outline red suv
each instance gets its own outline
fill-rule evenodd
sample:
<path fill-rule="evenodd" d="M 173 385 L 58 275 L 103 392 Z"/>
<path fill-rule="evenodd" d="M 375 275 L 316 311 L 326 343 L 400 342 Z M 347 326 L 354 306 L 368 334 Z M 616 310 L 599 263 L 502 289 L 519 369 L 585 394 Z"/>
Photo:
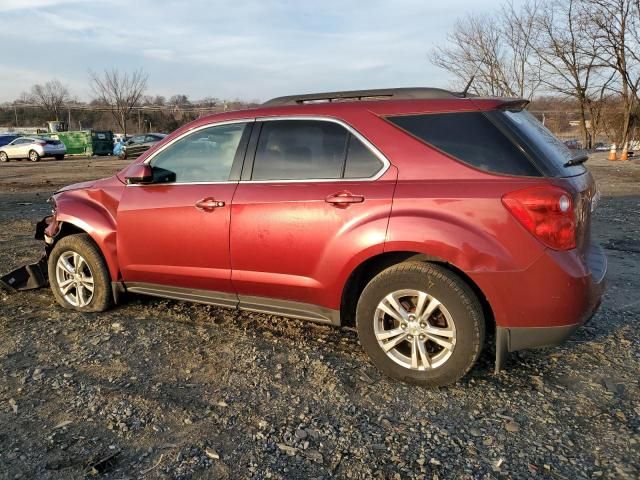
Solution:
<path fill-rule="evenodd" d="M 68 186 L 52 196 L 53 215 L 40 222 L 37 235 L 47 243 L 49 279 L 54 296 L 62 306 L 81 311 L 102 311 L 119 302 L 124 291 L 305 319 L 335 325 L 356 323 L 361 344 L 379 369 L 391 377 L 419 384 L 442 385 L 456 381 L 472 367 L 485 343 L 485 331 L 495 331 L 497 369 L 508 351 L 557 344 L 593 314 L 602 298 L 606 261 L 601 249 L 590 241 L 590 217 L 598 197 L 594 181 L 583 162 L 524 109 L 526 100 L 470 97 L 442 90 L 421 88 L 330 93 L 276 98 L 255 109 L 223 113 L 199 119 L 177 130 L 112 178 Z"/>

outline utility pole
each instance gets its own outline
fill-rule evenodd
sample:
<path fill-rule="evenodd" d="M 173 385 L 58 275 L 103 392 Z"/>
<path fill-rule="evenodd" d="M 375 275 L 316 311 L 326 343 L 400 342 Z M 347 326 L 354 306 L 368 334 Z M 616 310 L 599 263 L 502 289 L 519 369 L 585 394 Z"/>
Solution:
<path fill-rule="evenodd" d="M 14 102 L 14 111 L 16 127 L 18 127 L 18 123 L 17 108 Z"/>

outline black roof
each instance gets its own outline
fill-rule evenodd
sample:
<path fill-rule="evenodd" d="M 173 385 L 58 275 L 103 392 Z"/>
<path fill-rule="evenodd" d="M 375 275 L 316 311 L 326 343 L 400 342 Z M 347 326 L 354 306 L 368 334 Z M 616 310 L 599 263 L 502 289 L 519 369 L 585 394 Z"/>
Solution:
<path fill-rule="evenodd" d="M 279 97 L 268 100 L 261 105 L 266 106 L 280 106 L 319 102 L 330 102 L 344 100 L 359 100 L 410 99 L 440 99 L 463 98 L 465 94 L 448 91 L 444 89 L 420 87 L 418 88 L 400 88 L 345 91 L 305 94 Z"/>

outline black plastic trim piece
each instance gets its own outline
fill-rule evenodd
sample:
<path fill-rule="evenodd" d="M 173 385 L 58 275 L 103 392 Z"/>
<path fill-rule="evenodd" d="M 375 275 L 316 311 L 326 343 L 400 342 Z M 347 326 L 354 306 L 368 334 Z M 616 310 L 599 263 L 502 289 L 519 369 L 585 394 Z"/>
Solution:
<path fill-rule="evenodd" d="M 236 308 L 238 304 L 238 299 L 237 295 L 229 293 L 169 286 L 136 282 L 127 282 L 124 286 L 128 292 L 138 293 L 160 297 L 206 304 L 218 306 Z"/>
<path fill-rule="evenodd" d="M 113 300 L 115 305 L 119 305 L 121 303 L 121 299 L 124 293 L 126 293 L 126 290 L 123 283 L 121 282 L 111 282 L 111 287 Z"/>
<path fill-rule="evenodd" d="M 379 100 L 392 99 L 396 100 L 403 99 L 438 99 L 465 98 L 464 94 L 449 91 L 444 89 L 436 88 L 416 87 L 418 88 L 405 88 L 383 89 L 362 90 L 329 92 L 284 96 L 271 99 L 263 103 L 262 106 L 281 106 L 302 104 L 316 102 L 332 102 L 338 100 Z"/>
<path fill-rule="evenodd" d="M 508 352 L 512 352 L 520 350 L 540 348 L 554 346 L 561 344 L 578 328 L 583 324 L 581 323 L 563 326 L 543 327 L 515 327 L 511 328 L 497 327 L 495 340 L 496 346 L 495 370 L 496 375 L 501 369 L 504 364 Z"/>
<path fill-rule="evenodd" d="M 263 122 L 257 121 L 254 125 L 251 136 L 249 140 L 242 169 L 241 178 L 242 181 L 247 181 L 251 180 L 252 170 L 253 172 L 253 166 L 257 149 L 258 140 L 263 126 Z"/>
<path fill-rule="evenodd" d="M 10 291 L 18 291 L 37 289 L 48 285 L 48 271 L 47 267 L 48 261 L 48 256 L 44 255 L 38 262 L 22 266 L 0 277 L 0 286 Z"/>
<path fill-rule="evenodd" d="M 229 181 L 239 181 L 241 176 L 243 165 L 245 161 L 248 145 L 255 122 L 247 123 L 243 132 L 237 149 L 229 176 Z"/>
<path fill-rule="evenodd" d="M 230 308 L 235 308 L 269 314 L 295 318 L 336 326 L 340 326 L 340 312 L 320 306 L 294 301 L 262 297 L 246 296 L 241 296 L 231 293 L 185 288 L 138 282 L 129 282 L 125 284 L 115 282 L 111 284 L 115 295 L 116 289 L 123 285 L 128 292 L 143 294 L 160 297 L 206 304 Z"/>
<path fill-rule="evenodd" d="M 328 324 L 336 326 L 340 326 L 340 313 L 339 311 L 305 303 L 286 300 L 249 296 L 239 296 L 240 302 L 238 308 L 242 310 L 246 310 L 269 314 L 286 316 L 315 322 Z"/>

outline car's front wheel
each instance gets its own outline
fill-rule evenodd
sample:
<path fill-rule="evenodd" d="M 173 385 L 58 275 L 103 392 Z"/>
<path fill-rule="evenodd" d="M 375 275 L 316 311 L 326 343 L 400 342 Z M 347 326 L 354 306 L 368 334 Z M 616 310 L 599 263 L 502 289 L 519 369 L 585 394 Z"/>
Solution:
<path fill-rule="evenodd" d="M 35 150 L 31 150 L 29 153 L 28 157 L 30 161 L 34 162 L 38 162 L 40 159 L 40 155 Z"/>
<path fill-rule="evenodd" d="M 98 247 L 87 234 L 75 234 L 63 238 L 56 243 L 49 257 L 48 266 L 48 272 L 51 289 L 58 303 L 66 308 L 86 312 L 95 312 L 107 310 L 112 304 L 112 295 L 110 285 L 110 276 L 106 264 Z"/>
<path fill-rule="evenodd" d="M 9 159 L 7 154 L 5 153 L 7 152 L 0 152 L 0 162 L 7 162 Z"/>
<path fill-rule="evenodd" d="M 463 376 L 475 363 L 480 353 L 484 340 L 485 326 L 482 308 L 473 292 L 459 276 L 448 270 L 432 264 L 417 262 L 407 262 L 388 268 L 373 278 L 365 288 L 358 302 L 356 317 L 359 337 L 362 345 L 374 364 L 384 373 L 396 379 L 426 386 L 441 386 L 453 383 Z"/>

